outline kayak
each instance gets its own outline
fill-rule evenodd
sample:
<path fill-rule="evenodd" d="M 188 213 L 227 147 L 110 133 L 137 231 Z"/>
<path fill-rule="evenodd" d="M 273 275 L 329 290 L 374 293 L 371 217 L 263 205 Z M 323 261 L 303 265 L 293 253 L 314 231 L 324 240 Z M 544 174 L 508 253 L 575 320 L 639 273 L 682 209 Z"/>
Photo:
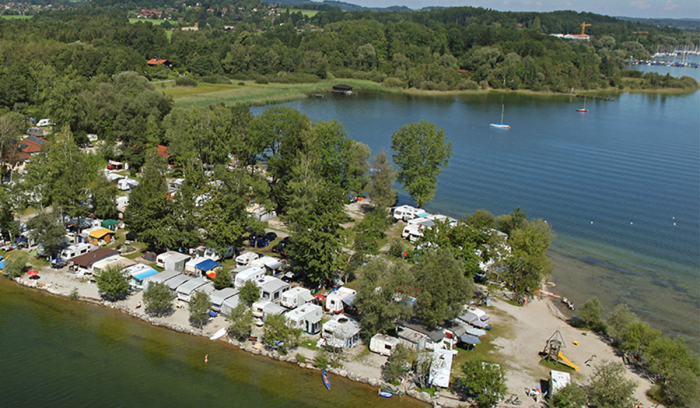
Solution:
<path fill-rule="evenodd" d="M 390 398 L 394 395 L 393 394 L 385 391 L 379 390 L 378 395 L 385 398 Z"/>
<path fill-rule="evenodd" d="M 323 382 L 327 389 L 330 390 L 331 386 L 331 384 L 329 376 L 325 369 L 322 372 L 322 376 Z"/>
<path fill-rule="evenodd" d="M 226 334 L 227 330 L 227 328 L 225 327 L 223 327 L 213 334 L 211 335 L 210 339 L 212 340 L 216 340 L 222 337 Z"/>

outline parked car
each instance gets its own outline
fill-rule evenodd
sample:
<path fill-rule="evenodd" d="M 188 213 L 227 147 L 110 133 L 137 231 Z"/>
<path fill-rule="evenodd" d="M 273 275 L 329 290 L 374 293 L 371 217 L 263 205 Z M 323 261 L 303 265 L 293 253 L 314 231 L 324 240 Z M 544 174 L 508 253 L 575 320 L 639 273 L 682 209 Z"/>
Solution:
<path fill-rule="evenodd" d="M 16 249 L 16 244 L 12 243 L 9 243 L 2 246 L 0 246 L 0 250 L 5 251 L 10 251 Z"/>
<path fill-rule="evenodd" d="M 262 237 L 263 238 L 258 238 L 256 241 L 256 245 L 258 248 L 262 248 L 267 246 L 268 244 L 269 246 L 269 241 Z"/>
<path fill-rule="evenodd" d="M 288 248 L 290 244 L 288 243 L 284 243 L 280 242 L 272 247 L 272 252 L 284 256 L 288 256 Z"/>
<path fill-rule="evenodd" d="M 277 238 L 277 234 L 273 232 L 268 232 L 262 236 L 262 239 L 269 241 L 267 242 L 271 242 L 273 241 Z"/>

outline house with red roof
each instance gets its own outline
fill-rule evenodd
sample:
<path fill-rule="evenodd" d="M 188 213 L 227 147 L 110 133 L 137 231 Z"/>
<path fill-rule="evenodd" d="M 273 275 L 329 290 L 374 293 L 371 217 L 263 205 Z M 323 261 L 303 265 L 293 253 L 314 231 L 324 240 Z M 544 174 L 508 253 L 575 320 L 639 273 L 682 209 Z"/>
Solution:
<path fill-rule="evenodd" d="M 169 61 L 166 59 L 160 59 L 152 58 L 146 62 L 150 66 L 164 66 L 167 68 L 171 69 L 173 68 L 173 64 Z"/>

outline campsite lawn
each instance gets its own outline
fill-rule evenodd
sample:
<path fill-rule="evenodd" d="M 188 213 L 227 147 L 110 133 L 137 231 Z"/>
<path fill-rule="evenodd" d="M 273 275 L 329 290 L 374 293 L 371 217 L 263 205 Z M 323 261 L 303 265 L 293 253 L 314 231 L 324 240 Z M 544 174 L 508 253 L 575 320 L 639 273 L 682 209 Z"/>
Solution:
<path fill-rule="evenodd" d="M 160 25 L 165 21 L 167 20 L 151 19 L 133 18 L 129 18 L 129 22 L 131 23 L 144 22 L 149 22 L 155 25 Z"/>

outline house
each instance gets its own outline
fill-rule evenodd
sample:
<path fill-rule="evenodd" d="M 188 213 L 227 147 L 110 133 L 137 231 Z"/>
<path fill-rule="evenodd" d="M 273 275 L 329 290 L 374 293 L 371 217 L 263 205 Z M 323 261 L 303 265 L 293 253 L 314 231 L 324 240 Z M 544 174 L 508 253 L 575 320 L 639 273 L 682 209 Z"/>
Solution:
<path fill-rule="evenodd" d="M 253 316 L 259 318 L 266 319 L 270 315 L 280 315 L 284 313 L 286 309 L 268 300 L 261 299 L 253 303 L 251 307 Z"/>
<path fill-rule="evenodd" d="M 383 334 L 376 334 L 371 338 L 369 347 L 370 351 L 386 356 L 390 355 L 397 345 L 401 344 L 399 339 L 395 337 L 390 336 Z"/>
<path fill-rule="evenodd" d="M 160 273 L 152 277 L 146 282 L 144 282 L 144 290 L 147 289 L 148 285 L 152 283 L 163 283 L 169 286 L 168 283 L 169 281 L 178 277 L 182 277 L 183 275 L 177 271 L 169 271 L 165 271 Z"/>
<path fill-rule="evenodd" d="M 264 276 L 254 281 L 257 286 L 260 287 L 260 295 L 261 299 L 269 300 L 276 303 L 280 301 L 283 293 L 290 289 L 290 285 L 280 279 L 270 276 Z"/>
<path fill-rule="evenodd" d="M 105 245 L 112 241 L 114 237 L 115 233 L 114 231 L 106 228 L 99 228 L 99 229 L 89 232 L 88 237 L 88 242 L 96 246 Z"/>
<path fill-rule="evenodd" d="M 283 293 L 280 304 L 285 307 L 292 309 L 296 308 L 312 301 L 314 298 L 309 289 L 301 287 L 295 287 Z"/>
<path fill-rule="evenodd" d="M 457 354 L 457 350 L 451 350 L 437 349 L 433 351 L 432 360 L 429 371 L 429 376 L 428 380 L 431 385 L 435 387 L 449 388 L 449 383 L 451 372 L 453 357 Z"/>
<path fill-rule="evenodd" d="M 329 294 L 326 299 L 326 305 L 325 310 L 334 313 L 342 313 L 346 307 L 350 309 L 354 308 L 354 299 L 357 292 L 349 288 L 344 287 L 340 287 L 335 291 Z"/>
<path fill-rule="evenodd" d="M 323 344 L 329 347 L 341 349 L 344 348 L 350 348 L 357 344 L 360 340 L 360 326 L 358 322 L 351 318 L 342 314 L 333 317 L 333 319 L 323 324 L 322 337 L 324 341 Z"/>
<path fill-rule="evenodd" d="M 251 267 L 238 268 L 234 269 L 233 273 L 236 273 L 234 280 L 234 285 L 236 288 L 240 288 L 245 285 L 246 281 L 254 281 L 259 279 L 265 276 L 265 269 L 258 267 Z"/>
<path fill-rule="evenodd" d="M 177 299 L 185 302 L 189 302 L 194 293 L 204 286 L 209 286 L 214 287 L 213 283 L 204 277 L 192 279 L 178 286 L 176 290 Z"/>
<path fill-rule="evenodd" d="M 287 318 L 287 324 L 292 328 L 300 328 L 305 332 L 312 335 L 318 333 L 321 327 L 321 319 L 322 321 L 323 310 L 321 306 L 313 304 L 304 304 L 304 305 L 293 310 L 291 310 L 285 313 L 285 317 Z"/>
<path fill-rule="evenodd" d="M 120 256 L 119 255 L 118 251 L 111 249 L 101 248 L 76 257 L 71 259 L 71 263 L 78 272 L 78 276 L 81 276 L 87 273 L 92 273 L 93 269 L 92 268 L 95 263 L 103 259 Z"/>
<path fill-rule="evenodd" d="M 222 306 L 226 300 L 232 297 L 238 297 L 239 293 L 238 289 L 228 287 L 214 292 L 210 295 L 211 305 L 211 309 L 217 312 L 222 311 Z"/>
<path fill-rule="evenodd" d="M 235 258 L 236 262 L 238 266 L 247 266 L 253 261 L 259 258 L 259 254 L 255 253 L 251 251 L 246 251 Z"/>
<path fill-rule="evenodd" d="M 152 268 L 144 264 L 137 264 L 127 268 L 123 272 L 132 278 L 129 284 L 133 291 L 138 291 L 142 290 L 147 286 L 146 281 L 158 274 L 158 272 Z"/>
<path fill-rule="evenodd" d="M 160 59 L 152 58 L 146 62 L 148 65 L 154 67 L 159 66 L 163 66 L 169 69 L 173 69 L 173 64 L 169 61 L 166 59 Z"/>

